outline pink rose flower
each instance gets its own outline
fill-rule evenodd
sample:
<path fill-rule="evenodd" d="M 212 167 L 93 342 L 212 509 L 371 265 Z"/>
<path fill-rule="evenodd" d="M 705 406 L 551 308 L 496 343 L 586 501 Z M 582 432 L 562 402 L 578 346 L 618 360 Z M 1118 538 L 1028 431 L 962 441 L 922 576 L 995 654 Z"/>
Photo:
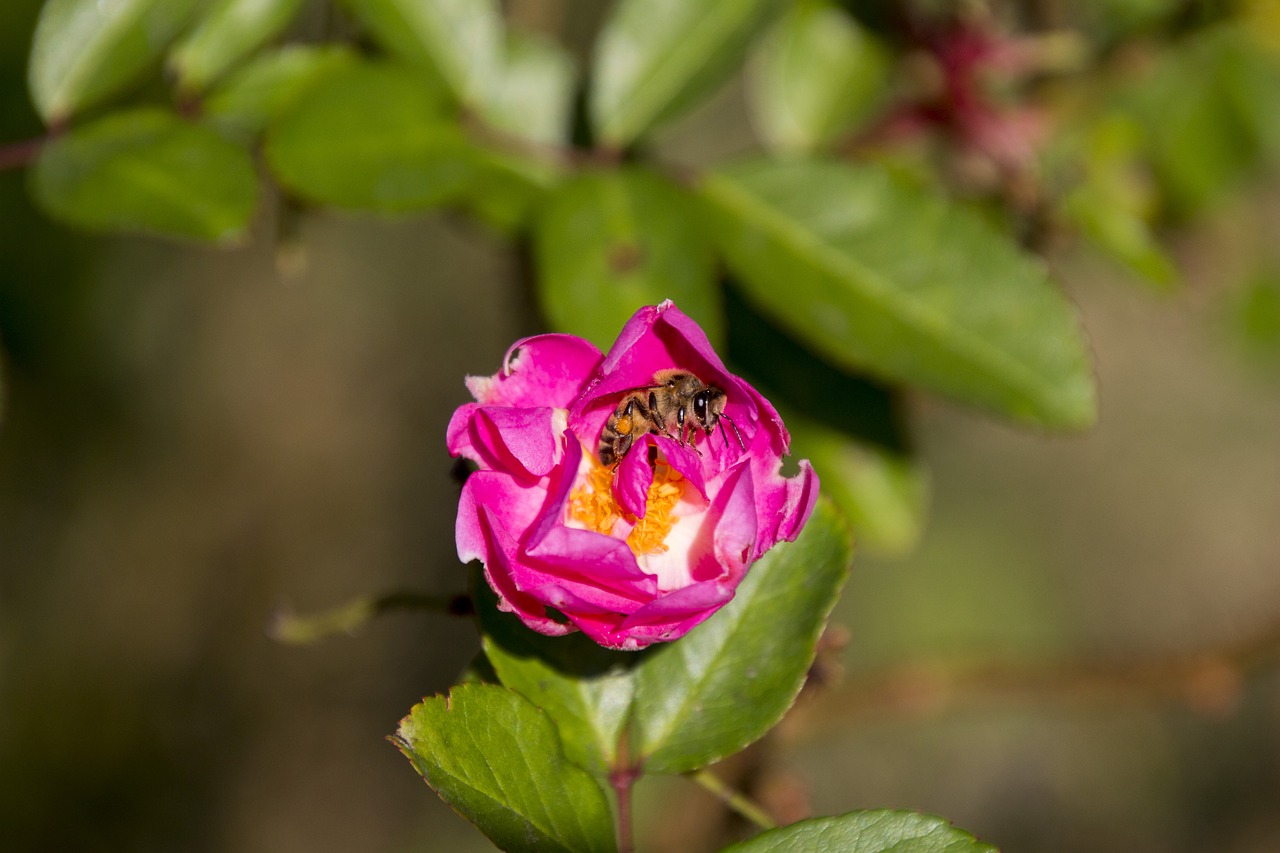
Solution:
<path fill-rule="evenodd" d="M 752 563 L 781 540 L 794 540 L 809 517 L 818 493 L 818 478 L 806 459 L 792 478 L 781 476 L 782 457 L 789 452 L 789 435 L 776 411 L 751 385 L 728 372 L 700 327 L 668 301 L 636 312 L 604 357 L 589 341 L 570 335 L 546 334 L 519 340 L 507 353 L 501 370 L 492 377 L 468 377 L 467 386 L 477 402 L 463 405 L 452 415 L 447 437 L 449 451 L 478 465 L 463 487 L 455 526 L 460 560 L 480 560 L 503 609 L 514 612 L 530 629 L 553 636 L 580 629 L 604 647 L 633 650 L 681 637 L 729 601 Z M 667 388 L 655 388 L 655 374 L 672 369 L 694 374 L 679 400 Z M 608 466 L 599 459 L 602 437 L 623 434 L 630 440 L 610 444 L 621 450 Z M 611 417 L 634 398 L 639 401 L 613 423 Z M 711 389 L 695 400 L 692 389 Z"/>

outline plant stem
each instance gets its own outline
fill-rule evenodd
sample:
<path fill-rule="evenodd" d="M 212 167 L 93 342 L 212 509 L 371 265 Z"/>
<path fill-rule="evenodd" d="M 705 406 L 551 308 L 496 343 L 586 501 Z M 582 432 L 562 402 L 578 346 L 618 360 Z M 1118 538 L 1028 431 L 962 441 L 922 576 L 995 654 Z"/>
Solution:
<path fill-rule="evenodd" d="M 299 645 L 312 643 L 336 633 L 349 633 L 362 626 L 374 617 L 392 610 L 423 610 L 455 615 L 470 615 L 473 611 L 470 599 L 466 595 L 440 596 L 401 590 L 375 596 L 362 596 L 347 603 L 309 616 L 301 616 L 283 609 L 275 614 L 268 629 L 270 636 L 280 642 Z"/>
<path fill-rule="evenodd" d="M 617 765 L 609 773 L 609 781 L 614 792 L 617 808 L 615 830 L 618 853 L 634 853 L 633 823 L 632 814 L 632 787 L 641 774 L 640 768 L 631 764 L 629 744 L 630 736 L 629 726 L 624 726 L 618 742 L 617 755 Z"/>
<path fill-rule="evenodd" d="M 778 825 L 762 807 L 741 793 L 728 786 L 710 771 L 703 769 L 687 775 L 687 777 L 721 800 L 726 806 L 744 818 L 764 830 L 773 829 Z"/>
<path fill-rule="evenodd" d="M 11 169 L 26 167 L 33 161 L 48 138 L 43 136 L 32 139 L 0 145 L 0 171 Z"/>

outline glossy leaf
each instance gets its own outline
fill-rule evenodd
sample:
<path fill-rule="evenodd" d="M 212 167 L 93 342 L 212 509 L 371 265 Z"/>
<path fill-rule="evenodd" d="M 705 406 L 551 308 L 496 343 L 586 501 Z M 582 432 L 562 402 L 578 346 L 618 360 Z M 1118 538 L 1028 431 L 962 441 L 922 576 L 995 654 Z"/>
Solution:
<path fill-rule="evenodd" d="M 454 686 L 448 697 L 438 696 L 422 701 L 401 723 L 393 740 L 440 797 L 487 835 L 500 850 L 607 851 L 616 849 L 609 806 L 602 789 L 587 772 L 566 760 L 559 735 L 550 718 L 519 694 L 499 686 L 472 683 Z"/>
<path fill-rule="evenodd" d="M 530 140 L 551 144 L 561 143 L 567 138 L 575 81 L 575 66 L 569 55 L 554 42 L 513 32 L 508 35 L 502 66 L 480 104 L 481 115 L 488 124 L 504 132 Z"/>
<path fill-rule="evenodd" d="M 414 73 L 390 64 L 366 63 L 336 69 L 307 89 L 292 107 L 277 118 L 268 129 L 265 150 L 270 167 L 284 185 L 309 200 L 338 206 L 392 213 L 422 209 L 451 200 L 462 190 L 469 176 L 468 149 L 459 126 L 448 116 L 440 94 Z"/>
<path fill-rule="evenodd" d="M 589 108 L 599 139 L 607 145 L 623 147 L 664 119 L 669 118 L 723 82 L 741 61 L 747 44 L 773 16 L 781 4 L 775 0 L 619 0 L 597 41 Z"/>
<path fill-rule="evenodd" d="M 497 0 L 342 0 L 345 4 L 386 48 L 410 63 L 431 69 L 444 83 L 457 100 L 472 106 L 482 103 L 498 74 L 502 60 L 502 21 Z"/>
<path fill-rule="evenodd" d="M 780 152 L 810 152 L 834 140 L 874 106 L 888 77 L 888 57 L 883 47 L 850 16 L 827 0 L 802 0 L 794 4 L 763 39 L 754 61 L 748 90 L 753 121 L 765 144 Z"/>
<path fill-rule="evenodd" d="M 535 248 L 541 305 L 555 328 L 585 337 L 606 348 L 630 316 L 642 305 L 656 304 L 669 297 L 703 326 L 714 343 L 723 339 L 724 324 L 711 244 L 695 208 L 695 200 L 657 175 L 637 168 L 585 174 L 561 186 L 543 207 L 535 226 Z"/>
<path fill-rule="evenodd" d="M 188 23 L 199 4 L 197 0 L 48 0 L 41 10 L 35 33 L 29 62 L 28 79 L 33 102 L 46 124 L 58 124 L 86 107 L 100 102 L 126 87 L 148 69 Z"/>
<path fill-rule="evenodd" d="M 214 90 L 204 102 L 204 119 L 230 137 L 243 140 L 251 140 L 265 129 L 271 120 L 285 111 L 309 88 L 332 71 L 356 64 L 358 56 L 348 48 L 340 46 L 315 47 L 294 45 L 266 53 L 234 72 Z"/>
<path fill-rule="evenodd" d="M 208 128 L 192 124 L 161 110 L 147 109 L 113 114 L 57 138 L 44 147 L 33 171 L 34 196 L 51 215 L 77 226 L 98 230 L 142 232 L 215 241 L 230 241 L 246 233 L 255 205 L 258 181 L 249 154 Z"/>
<path fill-rule="evenodd" d="M 778 545 L 752 566 L 731 603 L 677 642 L 655 649 L 636 670 L 633 751 L 648 773 L 680 773 L 700 768 L 748 746 L 774 726 L 794 701 L 815 655 L 816 644 L 848 573 L 852 547 L 844 521 L 827 500 L 821 498 L 798 540 Z"/>
<path fill-rule="evenodd" d="M 969 833 L 952 826 L 942 818 L 914 812 L 894 810 L 869 810 L 851 812 L 840 816 L 813 818 L 768 831 L 723 849 L 722 853 L 764 853 L 805 850 L 838 850 L 844 853 L 996 853 L 995 847 L 977 840 Z"/>
<path fill-rule="evenodd" d="M 917 385 L 994 409 L 1017 419 L 1052 427 L 1081 428 L 1095 418 L 1095 392 L 1088 356 L 1073 307 L 1050 282 L 1042 265 L 973 213 L 929 192 L 902 184 L 880 169 L 833 162 L 751 162 L 704 178 L 702 190 L 712 209 L 720 246 L 752 303 L 772 314 L 801 341 L 838 365 Z"/>
<path fill-rule="evenodd" d="M 552 718 L 564 739 L 566 753 L 572 762 L 603 776 L 616 764 L 617 749 L 630 709 L 634 691 L 632 668 L 645 658 L 643 654 L 605 650 L 580 633 L 562 637 L 548 637 L 529 630 L 514 615 L 497 611 L 497 597 L 480 577 L 473 590 L 484 635 L 485 656 L 503 684 L 529 699 Z"/>
<path fill-rule="evenodd" d="M 190 91 L 202 91 L 238 62 L 285 29 L 294 20 L 303 0 L 218 0 L 206 12 L 192 31 L 176 45 L 170 57 L 170 64 L 176 73 L 180 88 Z"/>

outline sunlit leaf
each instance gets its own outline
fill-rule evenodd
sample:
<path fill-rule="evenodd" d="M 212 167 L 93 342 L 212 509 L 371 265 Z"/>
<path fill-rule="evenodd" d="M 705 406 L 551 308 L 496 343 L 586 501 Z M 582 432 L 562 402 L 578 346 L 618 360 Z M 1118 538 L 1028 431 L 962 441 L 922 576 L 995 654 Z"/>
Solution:
<path fill-rule="evenodd" d="M 770 20 L 782 4 L 776 0 L 619 0 L 597 42 L 590 99 L 590 113 L 602 143 L 621 147 L 709 92 L 742 62 L 744 49 L 754 35 Z"/>
<path fill-rule="evenodd" d="M 193 16 L 200 0 L 48 0 L 41 10 L 33 40 L 28 72 L 29 88 L 37 110 L 47 124 L 58 124 L 85 107 L 98 103 L 132 83 L 152 65 Z"/>
<path fill-rule="evenodd" d="M 554 42 L 513 32 L 508 35 L 502 66 L 484 95 L 480 107 L 481 115 L 488 124 L 504 132 L 530 140 L 551 144 L 563 142 L 567 136 L 575 79 L 575 67 L 569 55 Z"/>
<path fill-rule="evenodd" d="M 205 100 L 203 114 L 206 121 L 229 136 L 237 139 L 250 140 L 265 129 L 272 119 L 287 109 L 310 87 L 330 72 L 357 63 L 357 55 L 345 46 L 309 46 L 293 45 L 263 54 L 231 74 L 215 88 Z"/>
<path fill-rule="evenodd" d="M 286 187 L 313 201 L 345 207 L 391 213 L 423 209 L 456 198 L 469 177 L 468 148 L 457 122 L 449 116 L 440 93 L 411 71 L 388 64 L 368 63 L 350 65 L 327 73 L 268 127 L 265 151 L 272 170 Z"/>
<path fill-rule="evenodd" d="M 772 728 L 794 701 L 814 657 L 816 644 L 849 570 L 851 546 L 845 523 L 829 502 L 820 500 L 798 540 L 780 544 L 754 564 L 729 604 L 677 642 L 656 648 L 635 671 L 634 752 L 649 773 L 678 773 L 698 769 L 744 748 Z"/>
<path fill-rule="evenodd" d="M 772 27 L 759 46 L 750 77 L 749 93 L 753 122 L 766 145 L 783 152 L 812 151 L 832 141 L 869 110 L 880 95 L 887 77 L 888 58 L 884 49 L 854 19 L 827 0 L 800 0 Z"/>
<path fill-rule="evenodd" d="M 282 31 L 292 22 L 304 0 L 217 0 L 201 18 L 193 30 L 174 47 L 170 57 L 170 64 L 177 74 L 179 86 L 188 91 L 202 91 L 235 64 Z"/>
<path fill-rule="evenodd" d="M 747 163 L 706 177 L 701 187 L 713 210 L 719 244 L 752 303 L 776 317 L 796 338 L 838 365 L 921 386 L 994 409 L 1018 419 L 1048 426 L 1078 428 L 1091 424 L 1095 416 L 1094 384 L 1086 349 L 1073 307 L 1048 279 L 1042 265 L 975 214 L 929 192 L 904 185 L 879 168 L 820 161 L 760 162 Z"/>
<path fill-rule="evenodd" d="M 615 849 L 612 817 L 603 791 L 589 773 L 566 760 L 559 733 L 549 717 L 517 693 L 500 686 L 470 683 L 454 686 L 448 697 L 438 696 L 422 701 L 400 724 L 394 742 L 441 798 L 486 834 L 500 849 L 512 851 L 529 850 L 603 852 Z"/>
<path fill-rule="evenodd" d="M 853 811 L 840 816 L 812 818 L 766 832 L 723 849 L 722 853 L 759 853 L 830 850 L 845 853 L 996 853 L 995 847 L 977 840 L 969 833 L 954 827 L 940 817 L 906 811 L 884 810 Z"/>
<path fill-rule="evenodd" d="M 33 190 L 38 201 L 51 215 L 75 225 L 95 230 L 132 231 L 216 241 L 229 241 L 244 234 L 252 216 L 257 196 L 257 179 L 249 154 L 208 128 L 183 121 L 175 115 L 154 108 L 112 114 L 56 138 L 42 149 L 33 174 Z"/>
<path fill-rule="evenodd" d="M 561 186 L 544 206 L 534 227 L 540 301 L 553 326 L 607 346 L 639 306 L 656 304 L 669 297 L 704 327 L 712 341 L 721 341 L 724 323 L 710 240 L 694 208 L 695 200 L 659 176 L 639 168 L 585 174 Z"/>

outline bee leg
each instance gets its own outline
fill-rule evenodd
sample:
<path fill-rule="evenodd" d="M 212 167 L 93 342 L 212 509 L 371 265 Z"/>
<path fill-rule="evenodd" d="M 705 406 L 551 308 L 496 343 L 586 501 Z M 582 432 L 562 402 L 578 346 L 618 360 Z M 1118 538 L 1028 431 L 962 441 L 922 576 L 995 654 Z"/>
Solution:
<path fill-rule="evenodd" d="M 740 433 L 734 421 L 726 415 L 722 414 L 719 416 L 727 421 L 732 428 L 736 438 L 742 450 L 745 452 L 746 448 Z M 726 431 L 722 430 L 726 446 L 728 449 L 728 443 Z"/>

